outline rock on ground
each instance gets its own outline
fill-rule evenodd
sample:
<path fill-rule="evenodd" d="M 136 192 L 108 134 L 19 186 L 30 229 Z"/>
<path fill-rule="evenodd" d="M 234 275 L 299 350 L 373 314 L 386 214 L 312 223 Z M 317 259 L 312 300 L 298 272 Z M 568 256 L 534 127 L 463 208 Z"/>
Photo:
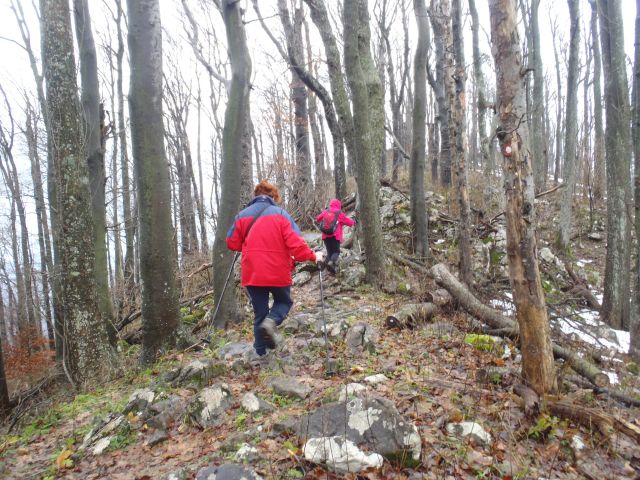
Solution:
<path fill-rule="evenodd" d="M 374 351 L 376 343 L 378 342 L 379 336 L 378 330 L 365 322 L 358 322 L 347 331 L 345 340 L 348 346 L 354 349 L 362 348 L 363 350 Z"/>
<path fill-rule="evenodd" d="M 470 437 L 480 445 L 488 445 L 491 443 L 492 439 L 490 434 L 484 430 L 484 428 L 475 422 L 461 422 L 459 423 L 451 423 L 447 424 L 446 429 L 448 433 L 462 437 Z"/>
<path fill-rule="evenodd" d="M 383 457 L 376 453 L 367 453 L 363 451 L 351 441 L 339 436 L 329 437 L 311 438 L 305 444 L 303 448 L 305 459 L 313 463 L 325 465 L 331 470 L 340 473 L 356 473 L 368 468 L 378 468 L 382 466 L 383 462 Z"/>
<path fill-rule="evenodd" d="M 301 437 L 307 440 L 340 437 L 350 441 L 358 447 L 364 447 L 369 451 L 377 453 L 392 461 L 405 465 L 413 465 L 419 461 L 421 452 L 421 440 L 416 428 L 413 424 L 399 413 L 391 401 L 377 396 L 367 396 L 356 398 L 346 403 L 333 403 L 322 406 L 309 415 L 302 418 L 298 431 Z"/>
<path fill-rule="evenodd" d="M 263 412 L 270 412 L 274 410 L 273 406 L 264 400 L 258 397 L 252 392 L 248 392 L 242 397 L 241 404 L 244 409 L 250 413 Z"/>
<path fill-rule="evenodd" d="M 229 388 L 226 384 L 221 384 L 203 389 L 189 405 L 187 409 L 188 416 L 202 428 L 218 425 L 221 421 L 221 417 L 231 405 L 233 400 L 231 392 Z"/>
<path fill-rule="evenodd" d="M 196 480 L 262 480 L 262 477 L 257 474 L 251 469 L 241 465 L 235 464 L 225 464 L 218 466 L 213 466 L 205 467 L 199 470 L 196 475 Z"/>
<path fill-rule="evenodd" d="M 297 381 L 294 377 L 283 376 L 274 378 L 270 383 L 271 386 L 274 392 L 280 395 L 301 399 L 307 398 L 311 394 L 312 388 Z"/>

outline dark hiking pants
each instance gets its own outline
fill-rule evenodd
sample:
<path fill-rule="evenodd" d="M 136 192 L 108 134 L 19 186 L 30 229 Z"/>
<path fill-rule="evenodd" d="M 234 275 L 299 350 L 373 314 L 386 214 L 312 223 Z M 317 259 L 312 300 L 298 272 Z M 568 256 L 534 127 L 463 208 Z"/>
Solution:
<path fill-rule="evenodd" d="M 257 354 L 263 356 L 266 352 L 266 346 L 258 329 L 263 320 L 268 316 L 274 320 L 276 325 L 280 325 L 286 317 L 293 303 L 290 293 L 291 287 L 269 287 L 247 286 L 246 288 L 251 300 L 255 315 L 254 324 L 254 347 Z M 269 294 L 273 295 L 273 305 L 269 310 Z"/>
<path fill-rule="evenodd" d="M 331 261 L 336 265 L 340 254 L 340 242 L 333 235 L 332 237 L 328 237 L 323 240 L 327 251 L 327 262 Z"/>

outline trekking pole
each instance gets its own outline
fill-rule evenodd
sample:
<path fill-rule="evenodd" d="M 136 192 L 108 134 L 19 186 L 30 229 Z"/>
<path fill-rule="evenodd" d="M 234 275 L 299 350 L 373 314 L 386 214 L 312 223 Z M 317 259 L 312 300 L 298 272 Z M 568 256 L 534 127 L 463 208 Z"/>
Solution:
<path fill-rule="evenodd" d="M 329 344 L 327 328 L 325 313 L 324 294 L 323 289 L 323 269 L 324 265 L 321 265 L 319 271 L 320 292 L 321 304 L 321 311 L 325 343 L 325 355 L 326 359 L 325 366 L 325 376 L 330 376 L 332 372 L 331 371 L 329 363 Z"/>
<path fill-rule="evenodd" d="M 210 343 L 209 337 L 211 329 L 214 324 L 216 318 L 223 298 L 229 281 L 234 269 L 235 264 L 241 252 L 236 252 L 233 259 L 224 283 L 221 293 L 217 302 L 216 303 L 214 312 L 212 317 L 208 323 L 205 337 L 201 339 L 198 343 L 192 345 L 184 351 L 188 351 L 201 343 Z"/>

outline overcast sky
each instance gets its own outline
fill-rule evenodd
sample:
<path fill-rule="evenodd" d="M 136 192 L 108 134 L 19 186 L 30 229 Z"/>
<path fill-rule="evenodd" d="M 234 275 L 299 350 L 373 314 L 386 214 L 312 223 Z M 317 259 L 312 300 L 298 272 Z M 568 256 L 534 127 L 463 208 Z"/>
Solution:
<path fill-rule="evenodd" d="M 247 33 L 253 64 L 252 117 L 258 129 L 265 126 L 261 110 L 265 108 L 263 92 L 276 82 L 285 92 L 290 82 L 289 71 L 257 21 L 250 1 L 245 0 Z M 13 13 L 10 8 L 10 0 L 0 0 L 0 16 L 3 20 L 1 33 L 0 81 L 9 95 L 15 114 L 19 120 L 22 101 L 17 93 L 23 89 L 34 91 L 34 83 L 26 54 L 20 47 L 11 41 L 22 42 Z M 182 23 L 182 8 L 179 0 L 160 0 L 162 11 L 162 22 L 165 29 L 177 43 L 173 49 L 166 43 L 165 50 L 179 66 L 185 78 L 195 85 L 198 76 L 204 89 L 209 82 L 202 69 L 198 66 L 186 41 Z M 551 26 L 556 21 L 564 41 L 568 40 L 569 22 L 566 0 L 542 0 L 540 10 L 542 53 L 545 72 L 552 77 L 551 88 L 555 91 L 555 76 Z M 476 0 L 482 26 L 480 47 L 487 60 L 484 69 L 488 82 L 493 85 L 493 63 L 489 43 L 490 30 L 487 0 Z M 97 44 L 102 42 L 111 21 L 103 0 L 89 0 Z M 635 10 L 635 0 L 622 0 L 626 51 L 629 58 L 633 59 L 633 45 Z M 275 17 L 277 0 L 259 0 L 261 11 L 267 23 L 277 37 L 282 38 L 280 19 Z M 32 37 L 32 44 L 36 51 L 40 50 L 37 19 L 30 0 L 22 0 Z M 215 9 L 211 9 L 211 21 L 224 55 L 226 39 L 220 15 Z M 588 29 L 591 10 L 587 0 L 581 0 L 582 26 L 582 60 L 584 61 L 584 36 Z M 470 19 L 467 13 L 467 3 L 463 1 L 465 33 L 466 62 L 471 65 Z M 415 24 L 411 0 L 405 0 L 409 6 L 411 59 L 415 50 Z M 314 56 L 323 57 L 322 45 L 312 23 L 310 22 Z M 402 35 L 398 14 L 393 36 L 400 45 Z M 30 188 L 27 162 L 21 162 L 26 187 Z M 204 145 L 211 130 L 210 126 L 203 122 Z M 211 168 L 205 168 L 206 185 L 211 185 Z M 195 112 L 190 115 L 190 132 L 195 132 Z M 338 0 L 324 0 L 334 11 Z M 98 62 L 105 75 L 107 67 L 104 58 Z M 6 118 L 4 103 L 0 108 L 0 119 Z M 188 0 L 189 4 L 195 9 L 199 0 Z M 326 72 L 321 71 L 322 79 L 327 86 Z M 563 43 L 563 55 L 568 56 L 568 50 Z M 17 151 L 17 159 L 25 158 Z M 198 21 L 205 23 L 203 17 L 197 17 Z M 265 150 L 269 153 L 270 147 L 265 144 Z M 5 188 L 0 185 L 0 196 Z M 112 4 L 112 0 L 105 0 L 108 5 Z M 338 30 L 335 35 L 341 36 L 342 32 Z M 203 152 L 203 157 L 210 156 L 207 152 Z M 389 0 L 391 5 L 398 0 Z M 224 108 L 225 99 L 220 102 Z M 205 197 L 211 196 L 208 190 Z"/>

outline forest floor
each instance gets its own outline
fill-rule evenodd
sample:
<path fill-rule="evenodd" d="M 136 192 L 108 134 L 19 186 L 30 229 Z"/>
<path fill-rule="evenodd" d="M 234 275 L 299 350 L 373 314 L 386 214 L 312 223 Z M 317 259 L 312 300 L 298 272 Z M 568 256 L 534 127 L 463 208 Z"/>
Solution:
<path fill-rule="evenodd" d="M 424 325 L 411 329 L 385 329 L 385 319 L 405 304 L 420 301 L 424 293 L 435 288 L 433 281 L 405 267 L 396 266 L 386 294 L 351 280 L 361 260 L 355 252 L 344 251 L 344 268 L 336 277 L 324 275 L 325 300 L 324 319 L 328 325 L 329 349 L 333 375 L 326 375 L 326 354 L 318 272 L 305 273 L 293 290 L 295 306 L 282 329 L 284 340 L 274 360 L 262 367 L 249 365 L 242 354 L 253 339 L 247 300 L 242 300 L 247 322 L 216 334 L 216 343 L 199 352 L 169 352 L 149 370 L 136 367 L 139 346 L 123 346 L 122 358 L 127 367 L 123 377 L 78 394 L 60 382 L 50 388 L 0 440 L 0 474 L 3 478 L 162 479 L 207 478 L 204 467 L 234 463 L 264 478 L 458 479 L 487 478 L 513 479 L 640 478 L 640 447 L 624 435 L 606 435 L 544 411 L 532 417 L 524 415 L 521 399 L 513 393 L 521 367 L 518 347 L 510 340 L 467 334 L 475 320 L 461 310 L 444 310 Z M 555 204 L 543 200 L 538 210 L 550 220 L 540 230 L 540 249 L 548 247 L 552 255 L 540 260 L 555 340 L 600 361 L 599 368 L 609 373 L 614 388 L 640 400 L 638 366 L 623 353 L 625 336 L 596 323 L 597 314 L 577 297 L 561 268 L 562 262 L 573 262 L 577 273 L 596 293 L 601 292 L 605 242 L 585 235 L 576 238 L 572 251 L 561 260 L 552 247 Z M 300 421 L 324 405 L 337 403 L 346 390 L 345 405 L 357 397 L 383 398 L 391 402 L 398 415 L 419 434 L 421 451 L 417 462 L 395 457 L 380 466 L 355 473 L 334 473 L 321 464 L 305 459 L 305 437 L 299 430 Z M 500 224 L 493 224 L 476 235 L 477 295 L 486 303 L 511 314 Z M 605 394 L 571 381 L 571 370 L 558 361 L 560 396 L 578 406 L 601 409 L 636 426 L 640 425 L 640 409 L 627 407 Z M 436 258 L 454 264 L 454 235 L 447 221 L 431 221 Z M 216 389 L 225 399 L 208 423 L 196 406 L 203 390 Z M 210 299 L 182 310 L 183 318 L 190 321 L 212 307 Z M 373 334 L 360 345 L 354 345 L 350 333 L 357 324 L 365 324 Z M 194 360 L 211 367 L 204 376 L 188 376 Z M 245 400 L 250 392 L 266 403 L 256 413 Z M 474 433 L 465 436 L 450 425 L 475 422 Z M 586 231 L 585 212 L 578 212 L 576 232 Z M 272 385 L 280 377 L 294 384 L 289 391 Z M 395 205 L 391 216 L 402 217 L 403 210 Z M 165 400 L 172 406 L 152 409 Z M 163 422 L 152 415 L 165 412 Z M 604 234 L 597 222 L 592 230 Z"/>

